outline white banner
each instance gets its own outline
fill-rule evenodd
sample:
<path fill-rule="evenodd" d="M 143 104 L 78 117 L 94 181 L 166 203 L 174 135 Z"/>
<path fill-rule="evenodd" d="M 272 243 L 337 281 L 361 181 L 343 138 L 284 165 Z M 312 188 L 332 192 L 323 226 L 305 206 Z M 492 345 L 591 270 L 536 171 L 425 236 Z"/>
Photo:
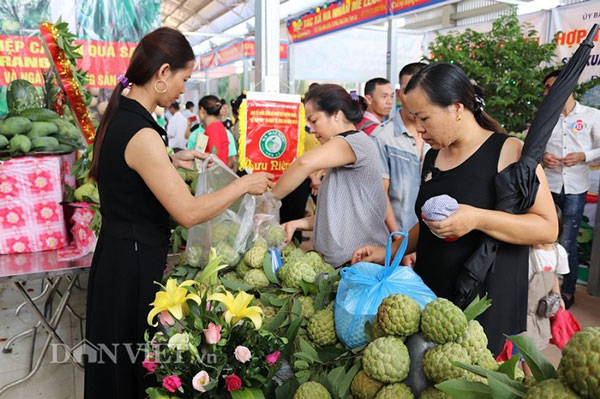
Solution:
<path fill-rule="evenodd" d="M 567 62 L 587 35 L 594 23 L 600 23 L 600 2 L 596 1 L 592 1 L 566 7 L 560 7 L 552 10 L 552 19 L 551 32 L 556 35 L 557 41 L 556 62 L 563 64 Z M 598 35 L 596 35 L 595 41 L 595 45 L 589 57 L 588 62 L 579 80 L 581 82 L 587 81 L 593 77 L 600 77 L 600 45 L 598 45 Z"/>

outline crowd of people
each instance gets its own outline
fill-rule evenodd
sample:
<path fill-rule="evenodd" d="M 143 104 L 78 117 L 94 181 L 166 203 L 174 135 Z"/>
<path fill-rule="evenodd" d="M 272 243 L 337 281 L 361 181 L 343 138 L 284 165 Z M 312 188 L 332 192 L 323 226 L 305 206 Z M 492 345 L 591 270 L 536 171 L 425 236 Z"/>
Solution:
<path fill-rule="evenodd" d="M 546 341 L 549 325 L 536 314 L 538 301 L 552 291 L 562 295 L 564 308 L 573 305 L 578 266 L 576 240 L 588 184 L 588 163 L 600 157 L 600 111 L 582 105 L 570 97 L 548 143 L 543 163 L 535 171 L 540 184 L 533 206 L 524 214 L 512 214 L 495 210 L 497 196 L 494 178 L 520 157 L 523 142 L 510 136 L 485 109 L 485 99 L 464 72 L 456 65 L 412 63 L 401 69 L 396 95 L 403 107 L 396 113 L 394 106 L 394 89 L 388 80 L 376 77 L 365 84 L 364 98 L 335 84 L 313 84 L 304 97 L 308 147 L 274 185 L 269 173 L 253 173 L 214 193 L 193 198 L 173 168 L 190 166 L 192 160 L 213 154 L 234 169 L 238 134 L 235 122 L 241 99 L 232 102 L 233 123 L 227 121 L 228 103 L 214 96 L 204 96 L 196 106 L 188 102 L 184 111 L 175 103 L 192 71 L 194 57 L 187 41 L 179 32 L 163 27 L 144 37 L 136 49 L 126 74 L 130 83 L 127 95 L 122 95 L 124 87 L 117 86 L 98 131 L 91 177 L 97 180 L 102 204 L 103 225 L 90 276 L 87 337 L 92 343 L 142 342 L 147 308 L 164 267 L 167 250 L 169 214 L 186 227 L 208 220 L 224 210 L 243 194 L 262 194 L 268 189 L 283 202 L 281 218 L 288 242 L 302 230 L 314 230 L 313 246 L 327 262 L 338 268 L 362 261 L 384 263 L 386 239 L 391 231 L 408 231 L 408 249 L 404 260 L 439 297 L 454 299 L 455 285 L 464 263 L 487 234 L 500 242 L 494 265 L 480 290 L 492 299 L 492 306 L 479 319 L 489 339 L 489 349 L 496 355 L 503 349 L 506 335 L 523 333 L 533 336 L 541 347 Z M 140 365 L 120 364 L 97 364 L 86 367 L 86 398 L 126 392 L 137 398 L 144 383 Z M 441 221 L 425 220 L 420 211 L 426 200 L 445 194 L 458 201 L 458 209 Z M 151 116 L 158 105 L 169 109 L 166 133 Z M 306 202 L 310 194 L 317 194 L 315 214 L 305 215 Z M 169 159 L 159 136 L 166 135 L 175 154 Z M 546 94 L 559 73 L 555 71 L 544 79 Z M 392 246 L 394 253 L 401 246 L 401 237 Z M 562 291 L 556 275 L 563 274 Z M 115 280 L 128 285 L 115 289 Z M 130 289 L 131 281 L 137 281 L 137 290 Z"/>

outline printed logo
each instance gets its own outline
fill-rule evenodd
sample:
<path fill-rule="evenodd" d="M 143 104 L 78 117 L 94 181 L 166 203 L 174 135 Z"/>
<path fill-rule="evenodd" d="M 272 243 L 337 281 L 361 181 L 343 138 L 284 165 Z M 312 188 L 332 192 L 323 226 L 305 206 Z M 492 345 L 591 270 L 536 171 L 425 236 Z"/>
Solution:
<path fill-rule="evenodd" d="M 583 133 L 587 127 L 587 124 L 585 123 L 580 119 L 578 120 L 572 124 L 572 130 L 573 134 L 576 134 Z"/>
<path fill-rule="evenodd" d="M 260 149 L 263 155 L 269 158 L 273 159 L 278 158 L 283 154 L 285 150 L 287 145 L 287 141 L 285 136 L 280 130 L 272 129 L 265 132 L 261 137 L 259 143 Z"/>

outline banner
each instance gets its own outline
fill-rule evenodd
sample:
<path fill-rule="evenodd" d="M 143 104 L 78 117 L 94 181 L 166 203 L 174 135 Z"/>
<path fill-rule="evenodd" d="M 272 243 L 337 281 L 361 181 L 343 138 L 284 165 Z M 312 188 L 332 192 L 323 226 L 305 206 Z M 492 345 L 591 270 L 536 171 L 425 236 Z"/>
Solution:
<path fill-rule="evenodd" d="M 389 12 L 389 0 L 346 0 L 332 3 L 327 6 L 319 7 L 293 20 L 289 20 L 287 24 L 288 34 L 291 42 L 298 42 L 312 38 L 356 25 L 364 23 L 387 16 Z"/>
<path fill-rule="evenodd" d="M 425 7 L 445 2 L 445 0 L 391 0 L 390 14 L 394 15 L 401 14 Z"/>
<path fill-rule="evenodd" d="M 304 109 L 299 96 L 263 93 L 248 93 L 240 109 L 240 144 L 239 155 L 240 167 L 253 171 L 262 171 L 274 174 L 276 181 L 281 175 L 304 151 Z M 285 97 L 298 99 L 295 101 L 285 101 Z"/>
<path fill-rule="evenodd" d="M 196 71 L 201 71 L 229 64 L 237 61 L 256 57 L 255 56 L 256 47 L 254 39 L 248 39 L 230 44 L 202 55 L 198 58 Z M 285 42 L 280 42 L 280 60 L 288 60 L 288 44 Z"/>
<path fill-rule="evenodd" d="M 600 8 L 596 2 L 587 2 L 586 3 L 565 7 L 560 7 L 552 10 L 552 26 L 551 30 L 555 35 L 557 47 L 555 61 L 560 64 L 566 64 L 578 47 L 580 43 L 584 40 L 594 23 L 600 23 Z M 586 66 L 578 82 L 583 82 L 589 80 L 594 77 L 600 77 L 600 47 L 598 44 L 598 33 L 594 40 L 595 46 L 591 52 Z"/>

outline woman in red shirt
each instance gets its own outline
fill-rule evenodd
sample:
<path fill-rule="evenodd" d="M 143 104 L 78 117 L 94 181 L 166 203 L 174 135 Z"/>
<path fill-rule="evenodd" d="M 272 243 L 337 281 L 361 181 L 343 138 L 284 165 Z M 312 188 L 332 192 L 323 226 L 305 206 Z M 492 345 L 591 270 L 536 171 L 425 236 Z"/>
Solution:
<path fill-rule="evenodd" d="M 229 142 L 225 127 L 219 119 L 220 110 L 223 105 L 217 97 L 213 95 L 209 95 L 202 97 L 198 104 L 198 116 L 205 129 L 204 133 L 208 138 L 206 152 L 216 154 L 221 161 L 226 164 L 228 163 L 228 154 Z"/>

